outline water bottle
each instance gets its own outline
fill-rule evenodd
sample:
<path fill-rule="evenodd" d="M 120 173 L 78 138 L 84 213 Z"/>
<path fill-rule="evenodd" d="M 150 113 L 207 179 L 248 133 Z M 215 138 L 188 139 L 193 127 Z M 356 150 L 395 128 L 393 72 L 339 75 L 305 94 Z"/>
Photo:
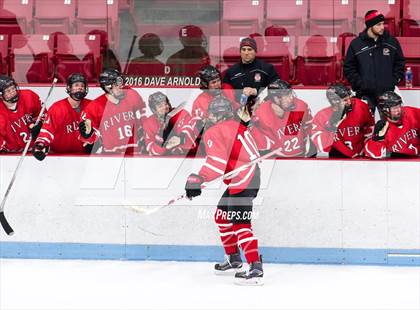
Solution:
<path fill-rule="evenodd" d="M 247 104 L 248 96 L 247 96 L 244 94 L 242 94 L 240 99 L 240 103 L 241 107 L 245 106 Z"/>
<path fill-rule="evenodd" d="M 411 68 L 412 67 L 407 67 L 405 74 L 405 87 L 408 88 L 412 88 L 413 84 L 413 74 Z"/>

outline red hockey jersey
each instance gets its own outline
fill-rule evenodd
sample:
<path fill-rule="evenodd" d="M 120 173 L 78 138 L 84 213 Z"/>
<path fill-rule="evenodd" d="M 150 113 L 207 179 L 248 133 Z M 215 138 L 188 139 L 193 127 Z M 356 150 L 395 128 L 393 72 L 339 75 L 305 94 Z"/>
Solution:
<path fill-rule="evenodd" d="M 209 104 L 214 98 L 207 89 L 197 97 L 193 103 L 192 112 L 192 116 L 193 120 L 198 119 L 204 119 L 208 117 L 207 112 Z M 232 106 L 233 110 L 237 110 L 240 106 L 235 100 L 235 94 L 233 89 L 228 83 L 226 88 L 222 90 L 222 95 L 224 96 L 232 102 Z"/>
<path fill-rule="evenodd" d="M 61 153 L 84 153 L 83 144 L 78 138 L 79 134 L 78 126 L 80 119 L 80 111 L 86 108 L 86 106 L 92 101 L 88 99 L 83 99 L 80 103 L 79 110 L 74 109 L 70 104 L 67 97 L 54 103 L 48 110 L 46 114 L 46 118 L 36 142 L 42 143 L 46 146 L 49 146 L 52 152 Z"/>
<path fill-rule="evenodd" d="M 255 125 L 252 129 L 252 133 L 257 142 L 260 150 L 272 150 L 281 148 L 277 154 L 284 157 L 294 157 L 305 156 L 308 149 L 307 143 L 310 135 L 312 124 L 312 117 L 311 112 L 307 104 L 300 99 L 296 99 L 295 103 L 296 107 L 293 111 L 285 111 L 283 117 L 281 118 L 275 114 L 272 108 L 272 101 L 267 101 L 261 104 L 255 112 L 253 118 Z"/>
<path fill-rule="evenodd" d="M 312 136 L 311 135 L 312 140 L 320 152 L 329 152 L 333 148 L 346 156 L 351 157 L 359 156 L 362 153 L 365 141 L 370 137 L 373 131 L 374 123 L 374 118 L 367 104 L 359 99 L 357 98 L 352 98 L 351 101 L 352 106 L 351 111 L 347 112 L 339 123 L 335 131 L 332 131 L 329 121 L 334 112 L 331 106 L 323 109 L 316 114 L 313 121 Z"/>
<path fill-rule="evenodd" d="M 17 103 L 15 111 L 9 110 L 0 99 L 0 150 L 2 151 L 17 152 L 23 150 L 30 137 L 30 131 L 29 126 L 35 122 L 41 110 L 41 104 L 39 96 L 34 92 L 30 90 L 19 90 L 19 99 Z M 33 140 L 31 144 L 33 144 Z"/>
<path fill-rule="evenodd" d="M 402 116 L 400 125 L 390 122 L 389 121 L 389 126 L 386 132 L 384 140 L 378 141 L 371 139 L 368 140 L 365 145 L 365 156 L 372 158 L 379 159 L 387 157 L 387 153 L 395 153 L 413 156 L 420 156 L 420 109 L 413 107 L 402 107 Z"/>
<path fill-rule="evenodd" d="M 206 154 L 206 160 L 199 173 L 204 179 L 207 182 L 247 164 L 260 157 L 256 143 L 245 125 L 233 119 L 230 119 L 216 124 L 209 128 L 205 133 L 203 139 L 205 144 Z M 228 189 L 231 194 L 235 194 L 245 190 L 251 181 L 255 173 L 256 165 L 251 165 L 229 178 L 223 181 L 228 185 Z"/>
<path fill-rule="evenodd" d="M 82 142 L 95 143 L 100 137 L 102 140 L 103 151 L 113 153 L 125 153 L 127 149 L 137 151 L 138 149 L 138 141 L 141 137 L 138 136 L 138 131 L 142 125 L 146 110 L 145 104 L 141 96 L 135 91 L 131 89 L 126 89 L 126 97 L 117 104 L 107 100 L 106 93 L 93 100 L 81 113 L 81 120 L 91 119 L 94 134 L 90 138 L 86 139 L 80 136 L 78 137 Z"/>
<path fill-rule="evenodd" d="M 180 136 L 181 134 L 185 135 L 185 143 L 169 150 L 162 146 L 164 141 L 163 136 L 163 122 L 159 121 L 156 115 L 152 115 L 145 119 L 143 124 L 145 139 L 146 151 L 151 155 L 159 155 L 170 154 L 174 152 L 185 153 L 191 149 L 195 143 L 193 130 L 190 124 L 191 116 L 187 111 L 181 110 L 171 118 L 167 126 L 168 128 L 172 128 L 172 135 Z"/>

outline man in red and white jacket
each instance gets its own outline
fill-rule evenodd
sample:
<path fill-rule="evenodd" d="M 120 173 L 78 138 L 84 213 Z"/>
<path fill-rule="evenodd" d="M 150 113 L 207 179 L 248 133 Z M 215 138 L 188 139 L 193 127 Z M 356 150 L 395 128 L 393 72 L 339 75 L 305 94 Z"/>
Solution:
<path fill-rule="evenodd" d="M 143 151 L 143 141 L 142 124 L 145 118 L 146 107 L 144 102 L 140 95 L 133 89 L 124 87 L 122 75 L 116 69 L 107 69 L 100 74 L 99 81 L 101 87 L 105 93 L 95 99 L 82 111 L 79 126 L 79 130 L 80 134 L 79 139 L 84 143 L 92 144 L 96 143 L 100 144 L 103 153 L 123 153 L 131 154 Z"/>
<path fill-rule="evenodd" d="M 67 79 L 66 93 L 70 96 L 54 103 L 47 111 L 45 120 L 33 148 L 33 156 L 37 159 L 41 161 L 45 158 L 49 151 L 56 153 L 71 153 L 78 154 L 89 153 L 90 149 L 83 147 L 82 142 L 78 138 L 79 135 L 78 126 L 81 110 L 86 108 L 91 100 L 85 98 L 88 93 L 88 83 L 86 77 L 79 73 L 73 73 Z"/>
<path fill-rule="evenodd" d="M 350 89 L 342 84 L 338 83 L 332 85 L 327 89 L 326 94 L 328 100 L 331 106 L 323 109 L 316 114 L 313 121 L 312 136 L 312 140 L 320 152 L 329 153 L 329 158 L 354 158 L 362 155 L 365 141 L 372 135 L 374 120 L 372 113 L 367 103 L 357 98 L 352 98 Z"/>
<path fill-rule="evenodd" d="M 418 157 L 420 154 L 420 109 L 413 107 L 402 106 L 402 100 L 399 95 L 392 91 L 387 91 L 378 97 L 378 102 L 377 106 L 382 118 L 376 123 L 373 136 L 365 145 L 365 155 L 370 158 L 379 159 L 390 157 Z"/>
<path fill-rule="evenodd" d="M 145 140 L 146 150 L 150 155 L 169 155 L 174 154 L 178 155 L 185 154 L 193 147 L 195 142 L 193 129 L 190 125 L 190 115 L 184 108 L 177 111 L 172 107 L 167 96 L 161 92 L 155 92 L 149 96 L 148 101 L 149 107 L 153 113 L 153 114 L 146 119 L 143 124 Z"/>

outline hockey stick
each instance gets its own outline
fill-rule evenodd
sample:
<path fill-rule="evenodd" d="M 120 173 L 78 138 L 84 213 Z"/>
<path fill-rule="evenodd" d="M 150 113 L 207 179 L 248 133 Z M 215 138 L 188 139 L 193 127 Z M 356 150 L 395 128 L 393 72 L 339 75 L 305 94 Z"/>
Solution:
<path fill-rule="evenodd" d="M 283 149 L 280 147 L 250 162 L 239 167 L 238 168 L 216 178 L 211 181 L 203 183 L 201 188 L 203 189 L 214 182 L 224 180 L 233 176 L 239 173 L 245 169 L 258 163 L 265 159 L 267 159 L 275 155 Z M 130 209 L 138 213 L 146 214 L 147 215 L 152 214 L 175 203 L 176 202 L 185 198 L 186 198 L 186 193 L 185 193 L 175 198 L 170 200 L 167 204 L 153 208 L 146 208 L 138 206 L 129 206 Z"/>
<path fill-rule="evenodd" d="M 137 35 L 134 35 L 132 39 L 132 40 L 129 51 L 127 56 L 127 60 L 125 66 L 123 70 L 123 74 L 127 74 L 128 67 L 129 63 L 132 53 L 135 42 L 137 38 Z"/>
<path fill-rule="evenodd" d="M 19 169 L 25 157 L 28 150 L 29 150 L 30 144 L 32 140 L 32 136 L 30 135 L 28 140 L 22 153 L 16 168 L 10 181 L 0 206 L 0 222 L 5 232 L 10 236 L 14 234 L 14 232 L 12 228 L 5 217 L 4 213 L 4 209 L 6 201 L 13 185 L 17 175 Z M 46 109 L 46 104 L 51 94 L 54 87 L 57 82 L 57 78 L 54 78 L 53 82 L 50 88 L 46 98 L 39 114 L 34 125 L 35 127 L 39 122 Z"/>
<path fill-rule="evenodd" d="M 165 118 L 164 122 L 162 126 L 162 139 L 163 137 L 162 147 L 164 147 L 166 145 L 168 138 L 171 133 L 173 129 L 173 125 L 171 125 L 170 120 L 183 109 L 186 104 L 186 101 L 184 101 L 166 115 Z"/>

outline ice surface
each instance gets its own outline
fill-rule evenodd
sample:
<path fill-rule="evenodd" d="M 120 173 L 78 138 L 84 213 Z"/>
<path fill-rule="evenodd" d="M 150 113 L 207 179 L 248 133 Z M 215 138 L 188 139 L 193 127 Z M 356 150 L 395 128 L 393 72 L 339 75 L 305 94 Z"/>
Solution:
<path fill-rule="evenodd" d="M 242 287 L 234 285 L 232 276 L 217 276 L 212 273 L 213 263 L 130 261 L 32 260 L 17 260 L 1 259 L 0 264 L 0 309 L 158 309 L 344 309 L 411 309 L 416 310 L 420 309 L 420 267 L 344 266 L 338 265 L 295 265 L 265 264 L 265 285 L 261 287 Z"/>

